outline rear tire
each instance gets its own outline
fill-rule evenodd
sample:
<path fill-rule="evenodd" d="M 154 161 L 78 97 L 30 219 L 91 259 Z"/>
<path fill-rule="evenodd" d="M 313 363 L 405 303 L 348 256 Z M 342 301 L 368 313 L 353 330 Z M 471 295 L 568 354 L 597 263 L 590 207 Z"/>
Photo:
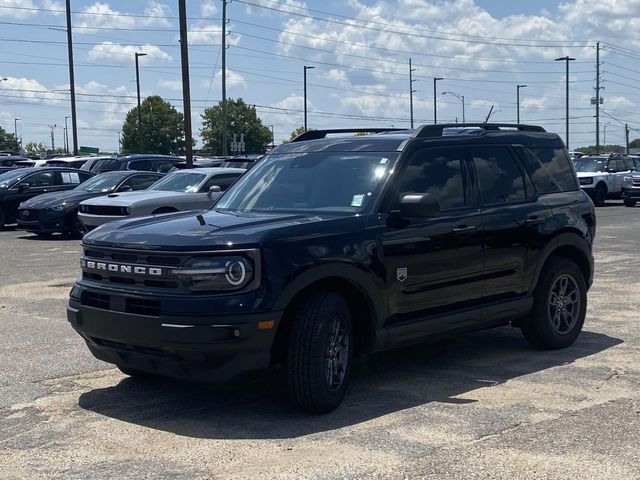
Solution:
<path fill-rule="evenodd" d="M 310 295 L 299 305 L 294 315 L 292 329 L 289 340 L 287 364 L 287 379 L 290 397 L 296 407 L 310 413 L 325 413 L 333 410 L 340 405 L 346 393 L 350 377 L 353 346 L 351 316 L 346 300 L 339 294 L 332 292 L 318 292 Z"/>
<path fill-rule="evenodd" d="M 593 202 L 596 207 L 601 207 L 605 205 L 606 195 L 607 194 L 606 189 L 603 185 L 597 185 L 595 188 L 593 198 Z"/>
<path fill-rule="evenodd" d="M 51 238 L 52 234 L 53 233 L 47 232 L 35 232 L 36 236 L 39 238 L 43 239 L 47 239 Z"/>
<path fill-rule="evenodd" d="M 564 348 L 573 344 L 582 329 L 585 320 L 587 304 L 587 285 L 582 272 L 574 262 L 564 257 L 551 257 L 543 268 L 534 293 L 534 305 L 531 317 L 522 325 L 522 331 L 526 339 L 533 345 L 539 348 L 550 350 Z"/>
<path fill-rule="evenodd" d="M 87 229 L 75 213 L 70 221 L 70 230 L 68 231 L 68 235 L 73 238 L 77 238 L 82 239 L 85 234 L 87 233 Z"/>
<path fill-rule="evenodd" d="M 625 207 L 635 207 L 636 203 L 636 200 L 630 199 L 624 199 L 624 203 Z"/>
<path fill-rule="evenodd" d="M 0 229 L 4 228 L 4 227 L 6 223 L 6 215 L 3 209 L 1 207 L 0 209 Z"/>

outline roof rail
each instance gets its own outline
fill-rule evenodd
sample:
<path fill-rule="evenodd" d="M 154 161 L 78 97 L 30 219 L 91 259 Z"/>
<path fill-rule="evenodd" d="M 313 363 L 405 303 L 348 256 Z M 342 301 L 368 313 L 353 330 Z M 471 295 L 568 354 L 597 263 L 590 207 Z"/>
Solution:
<path fill-rule="evenodd" d="M 301 134 L 292 140 L 290 142 L 296 142 L 319 139 L 325 138 L 328 134 L 351 133 L 357 133 L 361 132 L 366 133 L 378 133 L 394 131 L 406 131 L 406 129 L 394 128 L 348 128 L 344 129 L 335 129 L 313 130 L 309 130 Z"/>
<path fill-rule="evenodd" d="M 544 128 L 539 126 L 519 124 L 493 123 L 454 123 L 452 124 L 443 124 L 425 125 L 418 127 L 413 135 L 414 138 L 435 137 L 441 137 L 443 134 L 443 130 L 447 128 L 456 128 L 477 127 L 486 130 L 498 131 L 502 128 L 511 128 L 519 130 L 517 131 L 538 132 L 547 132 Z"/>

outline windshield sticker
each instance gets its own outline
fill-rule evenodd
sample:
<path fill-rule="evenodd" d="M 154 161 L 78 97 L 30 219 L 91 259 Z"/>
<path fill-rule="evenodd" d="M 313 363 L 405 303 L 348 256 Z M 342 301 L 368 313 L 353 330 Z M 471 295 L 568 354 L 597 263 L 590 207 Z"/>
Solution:
<path fill-rule="evenodd" d="M 388 158 L 381 158 L 380 162 L 379 163 L 383 165 L 387 164 L 389 160 Z"/>
<path fill-rule="evenodd" d="M 363 194 L 357 194 L 353 196 L 351 204 L 352 207 L 361 207 L 363 203 L 365 195 Z"/>

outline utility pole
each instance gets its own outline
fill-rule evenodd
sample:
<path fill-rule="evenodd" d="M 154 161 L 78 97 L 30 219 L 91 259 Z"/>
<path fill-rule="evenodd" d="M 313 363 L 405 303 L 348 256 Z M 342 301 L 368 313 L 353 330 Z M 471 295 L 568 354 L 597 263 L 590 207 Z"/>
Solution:
<path fill-rule="evenodd" d="M 67 119 L 70 117 L 66 116 L 65 117 L 65 125 L 64 129 L 65 137 L 65 149 L 67 154 L 70 153 L 69 150 L 69 143 L 68 132 Z"/>
<path fill-rule="evenodd" d="M 221 62 L 222 74 L 221 78 L 222 90 L 222 155 L 224 156 L 228 155 L 227 122 L 227 104 L 226 81 L 226 40 L 227 8 L 228 0 L 222 0 L 222 43 L 221 48 L 222 58 Z"/>
<path fill-rule="evenodd" d="M 270 125 L 270 127 L 272 135 L 272 148 L 276 147 L 275 146 L 275 141 L 274 130 L 274 126 L 272 125 Z"/>
<path fill-rule="evenodd" d="M 135 52 L 135 65 L 136 73 L 137 95 L 137 102 L 138 110 L 137 108 L 138 118 L 138 131 L 139 149 L 138 153 L 143 153 L 143 148 L 144 144 L 143 139 L 143 131 L 142 124 L 141 105 L 140 83 L 139 70 L 139 57 L 148 55 L 145 53 Z"/>
<path fill-rule="evenodd" d="M 437 124 L 437 81 L 445 79 L 441 77 L 434 77 L 433 80 L 433 93 L 434 97 L 433 101 L 434 105 L 434 124 Z"/>
<path fill-rule="evenodd" d="M 17 127 L 17 121 L 21 119 L 18 118 L 14 118 L 14 136 L 16 140 L 16 142 L 18 142 Z"/>
<path fill-rule="evenodd" d="M 625 131 L 626 149 L 626 154 L 628 154 L 630 153 L 629 140 L 629 131 L 628 124 L 625 123 Z"/>
<path fill-rule="evenodd" d="M 526 85 L 517 85 L 517 122 L 518 126 L 520 123 L 520 90 L 521 88 L 525 88 L 528 86 Z"/>
<path fill-rule="evenodd" d="M 74 155 L 78 155 L 77 124 L 75 88 L 74 68 L 73 51 L 72 31 L 71 14 L 71 9 L 70 0 L 66 0 L 66 14 L 67 30 L 68 52 L 69 71 L 70 89 L 71 110 L 72 126 L 73 150 Z"/>
<path fill-rule="evenodd" d="M 305 64 L 304 69 L 304 128 L 306 132 L 307 130 L 307 70 L 313 69 L 316 67 L 312 66 L 306 66 Z"/>
<path fill-rule="evenodd" d="M 596 47 L 596 153 L 599 154 L 600 152 L 600 138 L 599 134 L 600 126 L 600 87 L 600 42 L 597 42 Z"/>
<path fill-rule="evenodd" d="M 565 61 L 566 65 L 566 134 L 565 141 L 566 147 L 569 151 L 569 90 L 569 62 L 576 59 L 568 56 L 557 58 L 556 57 L 555 61 Z"/>
<path fill-rule="evenodd" d="M 51 136 L 52 148 L 52 152 L 55 151 L 55 146 L 54 131 L 57 126 L 57 125 L 53 124 L 55 125 L 48 125 L 48 126 L 51 130 Z"/>
<path fill-rule="evenodd" d="M 193 168 L 193 152 L 192 131 L 191 118 L 190 91 L 188 49 L 187 26 L 186 0 L 179 0 L 179 13 L 180 35 L 181 53 L 182 75 L 183 99 L 184 126 L 185 134 L 185 150 L 187 168 Z"/>
<path fill-rule="evenodd" d="M 409 58 L 409 76 L 410 98 L 410 123 L 411 129 L 414 129 L 414 119 L 413 98 L 413 94 L 417 91 L 413 89 L 413 85 L 414 81 L 412 76 L 415 69 L 412 68 L 412 60 L 413 59 Z"/>

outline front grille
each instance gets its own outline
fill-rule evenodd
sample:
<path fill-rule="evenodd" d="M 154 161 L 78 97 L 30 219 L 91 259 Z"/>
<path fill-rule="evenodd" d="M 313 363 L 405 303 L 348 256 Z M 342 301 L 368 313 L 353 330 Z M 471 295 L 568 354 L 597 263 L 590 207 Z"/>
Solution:
<path fill-rule="evenodd" d="M 112 216 L 125 216 L 129 215 L 129 207 L 124 207 L 105 205 L 80 205 L 79 210 L 80 212 L 93 215 Z"/>
<path fill-rule="evenodd" d="M 110 296 L 93 292 L 85 292 L 82 297 L 81 302 L 84 305 L 100 309 L 106 310 L 110 310 Z"/>
<path fill-rule="evenodd" d="M 92 342 L 98 345 L 110 348 L 121 350 L 125 350 L 140 353 L 164 357 L 175 357 L 176 355 L 166 350 L 151 347 L 139 346 L 131 345 L 119 342 L 103 339 L 93 337 L 89 337 Z"/>
<path fill-rule="evenodd" d="M 18 214 L 18 218 L 21 220 L 28 221 L 34 221 L 38 220 L 39 216 L 39 210 L 27 209 L 21 209 Z"/>
<path fill-rule="evenodd" d="M 640 179 L 633 179 L 632 183 L 634 187 L 640 187 Z"/>
<path fill-rule="evenodd" d="M 158 317 L 160 316 L 160 301 L 142 299 L 134 298 L 126 298 L 126 309 L 127 313 L 147 316 Z"/>

